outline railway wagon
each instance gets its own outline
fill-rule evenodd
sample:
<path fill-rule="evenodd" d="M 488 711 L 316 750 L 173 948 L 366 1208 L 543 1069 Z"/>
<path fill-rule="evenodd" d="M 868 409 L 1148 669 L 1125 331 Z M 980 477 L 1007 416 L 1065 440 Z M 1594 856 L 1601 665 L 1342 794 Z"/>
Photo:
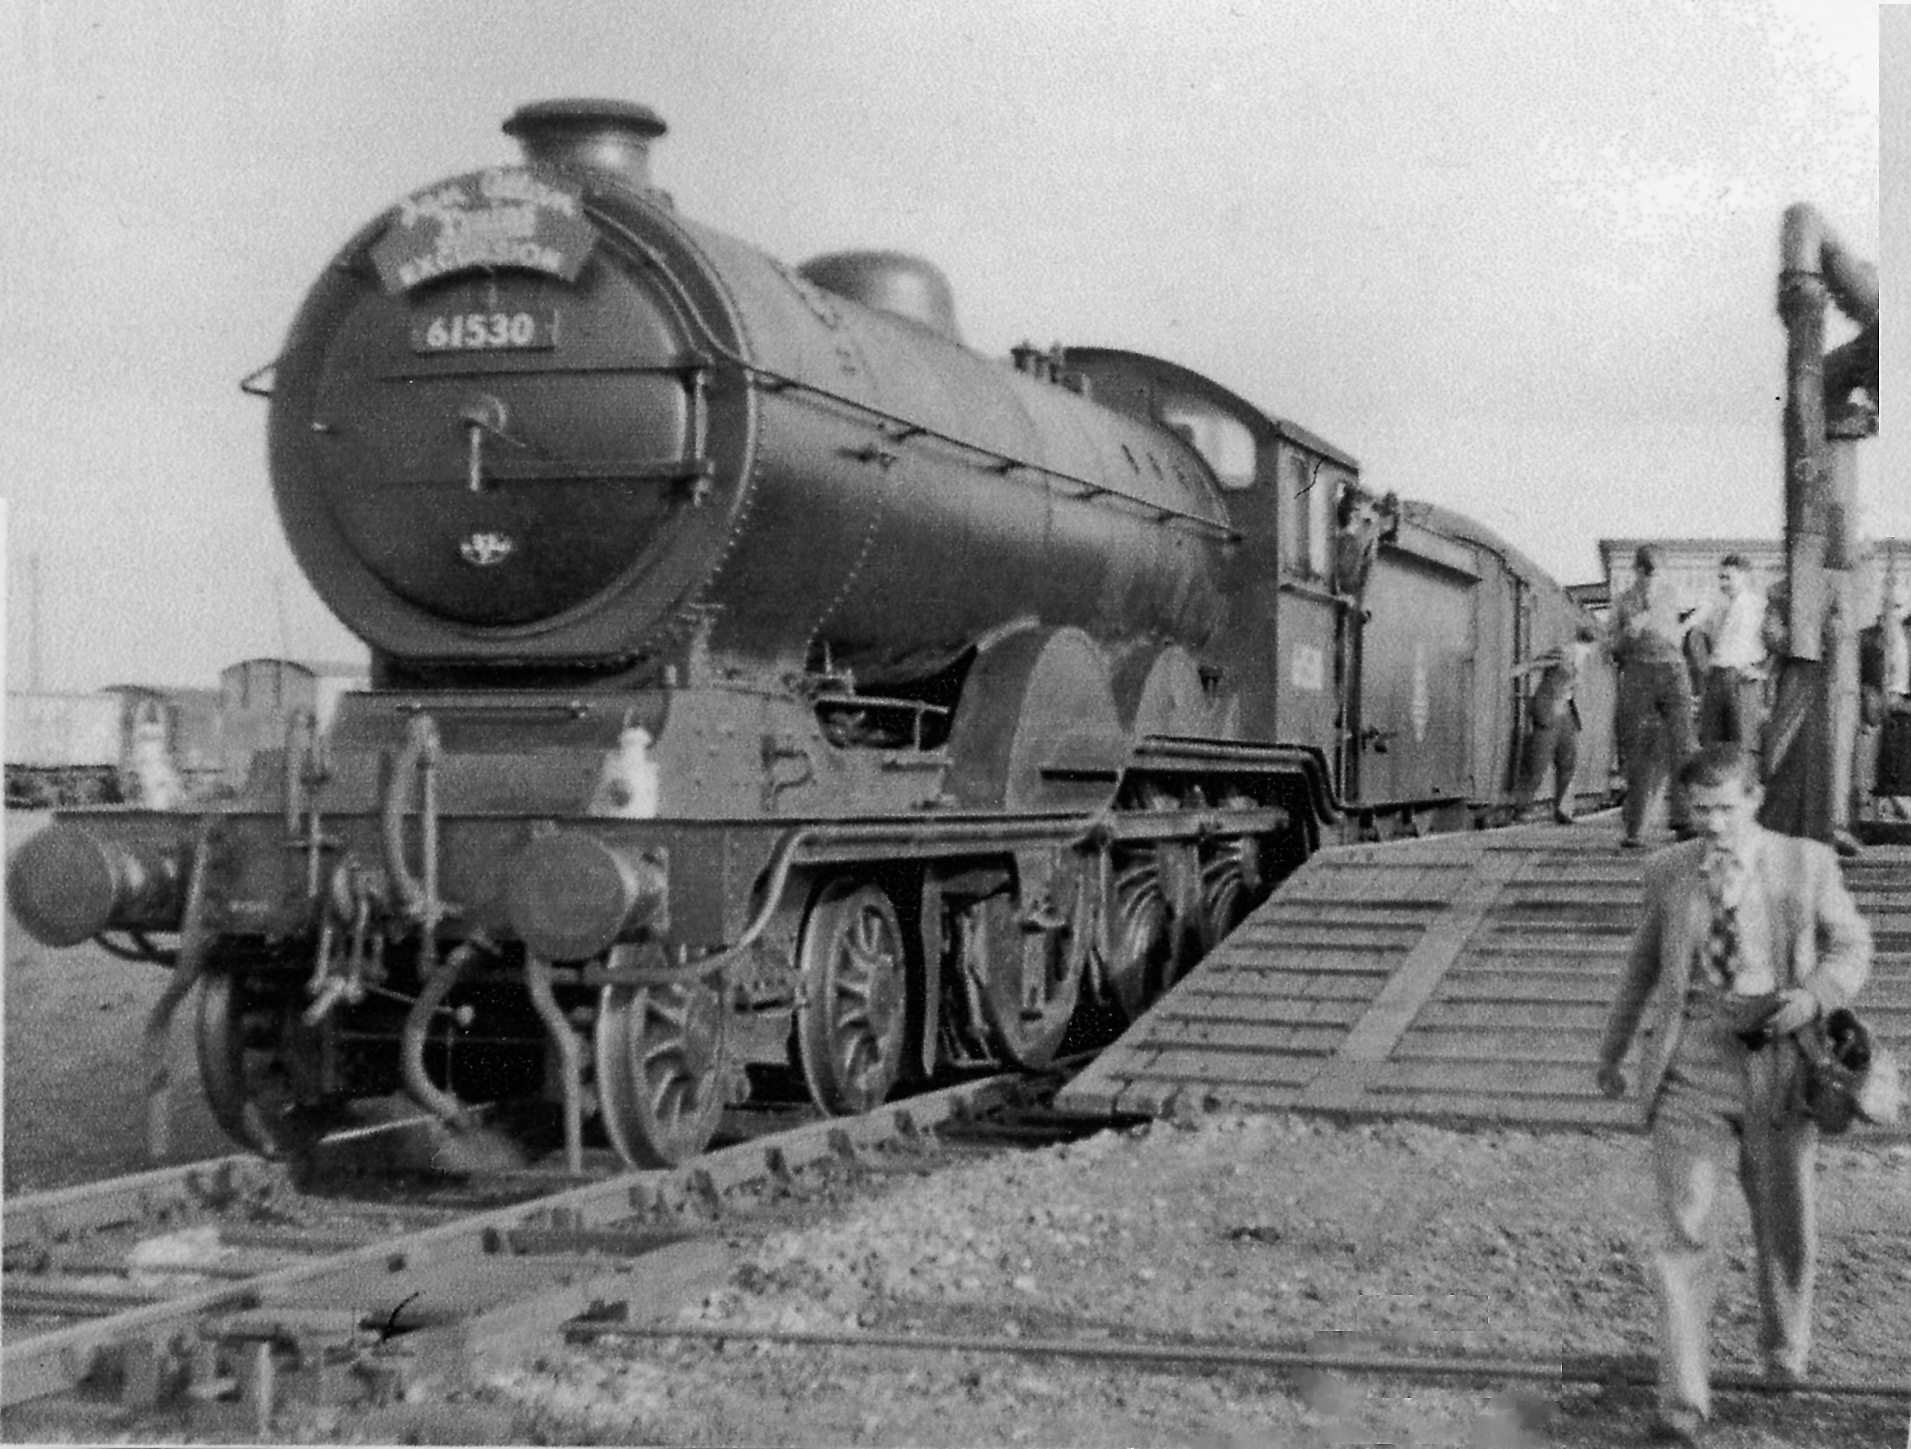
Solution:
<path fill-rule="evenodd" d="M 69 693 L 38 691 L 8 691 L 6 698 L 6 802 L 9 809 L 36 809 L 59 803 L 99 803 L 119 799 L 119 771 L 122 761 L 123 703 L 118 697 L 102 693 Z"/>
<path fill-rule="evenodd" d="M 345 694 L 368 687 L 370 676 L 363 665 L 344 662 L 307 661 L 276 657 L 256 657 L 237 661 L 221 671 L 217 700 L 220 719 L 219 781 L 222 788 L 234 791 L 242 789 L 260 755 L 285 749 L 288 728 L 305 719 L 321 736 L 329 729 Z"/>
<path fill-rule="evenodd" d="M 139 801 L 135 741 L 147 734 L 185 799 L 231 796 L 243 786 L 255 757 L 263 750 L 283 750 L 289 721 L 305 715 L 327 729 L 344 694 L 367 685 L 363 666 L 262 657 L 240 661 L 223 669 L 217 688 L 114 684 L 91 693 L 12 691 L 7 695 L 7 802 L 13 809 Z"/>
<path fill-rule="evenodd" d="M 1353 457 L 1178 364 L 1128 351 L 1020 347 L 1006 364 L 963 344 L 947 279 L 923 260 L 888 252 L 835 253 L 794 268 L 682 215 L 649 179 L 658 116 L 626 102 L 557 101 L 524 106 L 505 124 L 524 156 L 425 186 L 365 225 L 317 279 L 267 373 L 271 484 L 290 546 L 317 592 L 371 651 L 371 686 L 259 753 L 235 798 L 180 809 L 73 812 L 21 849 L 9 866 L 13 910 L 47 944 L 102 937 L 173 970 L 150 1038 L 195 987 L 202 1085 L 227 1130 L 264 1153 L 290 1152 L 371 1096 L 402 1091 L 460 1131 L 483 1114 L 533 1155 L 559 1147 L 575 1171 L 588 1133 L 633 1164 L 675 1164 L 703 1150 L 728 1102 L 791 1087 L 831 1114 L 864 1111 L 902 1084 L 969 1067 L 1041 1067 L 1086 1020 L 1132 1018 L 1329 834 L 1503 802 L 1504 786 L 1479 765 L 1426 780 L 1377 770 L 1397 706 L 1481 749 L 1509 712 L 1504 683 L 1482 724 L 1435 649 L 1440 621 L 1369 613 L 1367 592 L 1410 557 L 1484 581 L 1468 548 L 1364 489 Z"/>
<path fill-rule="evenodd" d="M 6 741 L 7 801 L 11 808 L 106 804 L 139 799 L 139 768 L 143 738 L 186 794 L 214 789 L 220 777 L 221 717 L 217 690 L 118 684 L 90 693 L 8 692 Z"/>
<path fill-rule="evenodd" d="M 1599 632 L 1595 618 L 1529 558 L 1479 522 L 1444 507 L 1415 502 L 1403 505 L 1400 529 L 1383 541 L 1363 604 L 1367 617 L 1360 669 L 1357 779 L 1350 793 L 1359 800 L 1418 800 L 1390 823 L 1412 831 L 1499 823 L 1513 817 L 1525 802 L 1519 792 L 1522 751 L 1531 729 L 1527 707 L 1537 678 L 1516 668 L 1553 650 L 1571 651 L 1581 629 Z M 1596 647 L 1583 651 L 1575 702 L 1582 726 L 1575 793 L 1588 806 L 1610 800 L 1616 677 L 1609 657 Z"/>

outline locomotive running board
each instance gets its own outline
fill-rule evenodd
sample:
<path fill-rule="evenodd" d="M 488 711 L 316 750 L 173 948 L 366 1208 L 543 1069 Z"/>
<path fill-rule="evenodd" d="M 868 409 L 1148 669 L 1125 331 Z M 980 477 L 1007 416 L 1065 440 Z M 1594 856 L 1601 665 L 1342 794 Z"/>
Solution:
<path fill-rule="evenodd" d="M 1638 1102 L 1608 1102 L 1593 1089 L 1596 1046 L 1643 897 L 1641 853 L 1618 850 L 1616 822 L 1586 821 L 1570 828 L 1545 825 L 1322 850 L 1059 1095 L 1058 1106 L 1079 1113 L 1164 1116 L 1213 1110 L 1314 1112 L 1354 1118 L 1406 1117 L 1539 1128 L 1639 1128 Z M 1875 847 L 1845 867 L 1847 879 L 1875 934 L 1875 972 L 1862 1002 L 1868 1022 L 1903 1055 L 1911 1045 L 1911 847 Z"/>

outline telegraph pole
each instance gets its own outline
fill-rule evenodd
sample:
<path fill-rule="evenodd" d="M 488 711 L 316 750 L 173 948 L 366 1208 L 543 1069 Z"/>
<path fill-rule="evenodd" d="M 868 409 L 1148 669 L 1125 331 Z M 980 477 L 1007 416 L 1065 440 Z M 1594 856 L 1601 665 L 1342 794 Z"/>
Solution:
<path fill-rule="evenodd" d="M 1786 642 L 1768 734 L 1764 823 L 1778 831 L 1856 849 L 1849 832 L 1851 765 L 1856 733 L 1858 693 L 1853 575 L 1856 564 L 1856 445 L 1877 431 L 1878 347 L 1878 268 L 1851 255 L 1809 204 L 1788 207 L 1782 223 L 1779 310 L 1787 335 L 1784 429 L 1787 581 Z M 1831 301 L 1860 328 L 1858 337 L 1829 353 L 1824 350 L 1824 312 Z"/>
<path fill-rule="evenodd" d="M 282 575 L 275 573 L 272 580 L 279 639 L 279 658 L 290 659 L 289 632 Z"/>
<path fill-rule="evenodd" d="M 37 548 L 28 555 L 29 611 L 29 688 L 36 693 L 43 689 L 41 635 L 42 626 L 41 555 Z"/>

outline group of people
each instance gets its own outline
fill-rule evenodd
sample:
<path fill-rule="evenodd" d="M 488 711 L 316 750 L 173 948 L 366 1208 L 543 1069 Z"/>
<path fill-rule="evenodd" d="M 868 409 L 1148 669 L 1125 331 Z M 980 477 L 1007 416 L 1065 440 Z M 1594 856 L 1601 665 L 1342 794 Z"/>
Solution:
<path fill-rule="evenodd" d="M 1656 546 L 1638 549 L 1633 582 L 1615 601 L 1604 643 L 1619 668 L 1616 739 L 1627 784 L 1622 845 L 1638 850 L 1658 795 L 1666 791 L 1668 823 L 1680 842 L 1646 863 L 1645 906 L 1598 1049 L 1597 1086 L 1610 1097 L 1638 1090 L 1648 1122 L 1658 1228 L 1648 1264 L 1659 1300 L 1659 1436 L 1674 1443 L 1700 1444 L 1711 1414 L 1708 1333 L 1719 1273 L 1715 1235 L 1726 1185 L 1735 1173 L 1750 1210 L 1760 1308 L 1759 1343 L 1768 1377 L 1787 1386 L 1806 1379 L 1818 1245 L 1814 1172 L 1819 1131 L 1805 1105 L 1806 1058 L 1799 1039 L 1856 996 L 1871 971 L 1871 940 L 1829 847 L 1761 827 L 1763 743 L 1775 657 L 1784 647 L 1782 602 L 1762 595 L 1743 554 L 1720 559 L 1717 596 L 1704 608 L 1683 616 Z M 1600 634 L 1588 624 L 1571 643 L 1520 668 L 1535 675 L 1522 777 L 1529 800 L 1552 768 L 1555 820 L 1570 823 L 1578 728 L 1575 683 Z M 1911 717 L 1911 595 L 1888 588 L 1882 618 L 1860 640 L 1865 758 L 1891 719 Z M 1627 1064 L 1635 1037 L 1642 1043 L 1636 1067 Z"/>
<path fill-rule="evenodd" d="M 1622 845 L 1641 848 L 1644 827 L 1656 800 L 1670 782 L 1669 821 L 1674 834 L 1685 839 L 1695 832 L 1676 770 L 1700 746 L 1728 742 L 1757 757 L 1766 713 L 1773 634 L 1765 597 L 1754 584 L 1750 562 L 1741 553 L 1726 554 L 1719 565 L 1719 596 L 1693 618 L 1681 613 L 1658 548 L 1649 544 L 1636 551 L 1634 580 L 1614 603 L 1606 644 L 1620 672 L 1615 738 L 1626 777 Z M 1573 643 L 1518 666 L 1514 674 L 1538 676 L 1527 702 L 1529 729 L 1520 770 L 1522 796 L 1535 797 L 1550 767 L 1554 784 L 1553 815 L 1557 823 L 1571 824 L 1580 719 L 1575 695 L 1579 675 L 1600 634 L 1589 624 L 1581 624 Z"/>
<path fill-rule="evenodd" d="M 1754 584 L 1750 562 L 1743 554 L 1729 553 L 1719 561 L 1719 595 L 1693 619 L 1683 617 L 1659 548 L 1645 544 L 1635 553 L 1633 581 L 1613 603 L 1610 648 L 1619 672 L 1615 738 L 1627 785 L 1622 813 L 1622 847 L 1641 848 L 1645 826 L 1660 793 L 1668 789 L 1668 824 L 1680 840 L 1696 833 L 1684 787 L 1678 783 L 1678 769 L 1699 747 L 1730 743 L 1749 756 L 1757 771 L 1770 682 L 1770 663 L 1778 622 L 1768 616 L 1767 600 Z"/>
<path fill-rule="evenodd" d="M 1911 821 L 1911 581 L 1895 579 L 1885 591 L 1885 601 L 1878 620 L 1860 631 L 1858 645 L 1861 708 L 1856 764 L 1856 789 L 1861 797 L 1874 797 L 1881 816 Z"/>
<path fill-rule="evenodd" d="M 1615 601 L 1604 642 L 1619 670 L 1615 739 L 1625 778 L 1622 846 L 1642 849 L 1645 829 L 1661 795 L 1667 796 L 1667 821 L 1677 839 L 1696 833 L 1677 775 L 1679 765 L 1705 744 L 1730 743 L 1749 754 L 1762 777 L 1765 729 L 1773 697 L 1776 658 L 1786 637 L 1782 598 L 1761 593 L 1746 556 L 1729 552 L 1719 561 L 1719 593 L 1705 608 L 1681 612 L 1657 546 L 1645 545 L 1635 555 L 1633 580 Z M 1874 799 L 1880 814 L 1911 821 L 1911 581 L 1895 581 L 1886 588 L 1879 618 L 1859 634 L 1860 721 L 1856 747 L 1854 791 L 1861 800 Z M 1521 798 L 1535 799 L 1551 771 L 1554 821 L 1572 823 L 1580 718 L 1575 694 L 1584 662 L 1603 637 L 1591 624 L 1581 624 L 1573 642 L 1517 666 L 1513 676 L 1536 678 L 1526 703 L 1529 727 L 1519 771 Z"/>

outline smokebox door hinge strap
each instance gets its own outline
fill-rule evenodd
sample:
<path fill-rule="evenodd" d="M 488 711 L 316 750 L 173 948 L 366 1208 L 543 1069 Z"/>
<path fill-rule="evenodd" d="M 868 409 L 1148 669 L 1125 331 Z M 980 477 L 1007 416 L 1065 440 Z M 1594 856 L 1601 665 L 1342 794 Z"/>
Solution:
<path fill-rule="evenodd" d="M 384 859 L 387 874 L 399 896 L 407 918 L 423 927 L 419 970 L 427 973 L 436 965 L 437 931 L 451 911 L 439 895 L 439 821 L 437 801 L 437 781 L 440 746 L 436 723 L 422 712 L 411 719 L 405 744 L 394 762 L 386 787 L 382 812 Z M 407 861 L 405 821 L 410 811 L 413 776 L 419 780 L 422 877 L 413 874 Z"/>

